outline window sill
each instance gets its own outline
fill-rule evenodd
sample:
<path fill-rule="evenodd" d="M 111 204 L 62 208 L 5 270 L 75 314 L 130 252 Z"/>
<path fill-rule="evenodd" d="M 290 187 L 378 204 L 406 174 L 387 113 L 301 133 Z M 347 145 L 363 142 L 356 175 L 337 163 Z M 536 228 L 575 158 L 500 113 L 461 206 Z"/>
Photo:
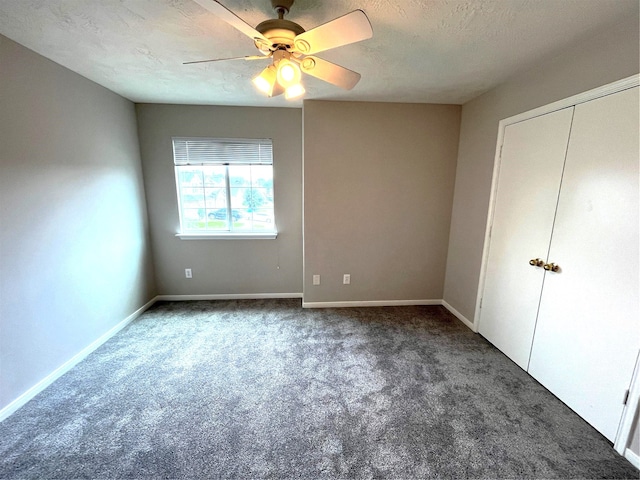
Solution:
<path fill-rule="evenodd" d="M 246 232 L 242 233 L 238 232 L 239 233 L 186 233 L 188 234 L 179 233 L 174 235 L 182 240 L 213 240 L 224 239 L 229 240 L 252 239 L 276 239 L 278 232 L 268 232 L 260 233 Z"/>

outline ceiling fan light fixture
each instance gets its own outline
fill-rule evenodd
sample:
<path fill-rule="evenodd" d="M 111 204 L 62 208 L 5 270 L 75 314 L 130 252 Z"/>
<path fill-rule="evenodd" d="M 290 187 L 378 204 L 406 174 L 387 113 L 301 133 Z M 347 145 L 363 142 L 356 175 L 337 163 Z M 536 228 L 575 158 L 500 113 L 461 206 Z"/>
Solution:
<path fill-rule="evenodd" d="M 297 83 L 297 84 L 291 86 L 285 89 L 285 98 L 288 100 L 294 99 L 299 97 L 303 95 L 306 91 L 301 83 Z"/>
<path fill-rule="evenodd" d="M 283 59 L 278 62 L 277 71 L 277 80 L 280 85 L 286 89 L 295 85 L 299 84 L 301 79 L 301 73 L 300 69 L 297 64 L 294 63 L 287 59 Z"/>
<path fill-rule="evenodd" d="M 271 97 L 284 93 L 287 99 L 297 98 L 304 94 L 305 90 L 301 83 L 302 72 L 346 90 L 351 90 L 361 78 L 360 74 L 333 63 L 311 55 L 371 38 L 374 34 L 370 22 L 364 11 L 357 9 L 307 31 L 301 25 L 284 18 L 289 11 L 295 0 L 271 0 L 272 6 L 278 14 L 278 18 L 265 20 L 253 28 L 221 3 L 217 0 L 193 0 L 254 41 L 255 45 L 263 55 L 207 60 L 205 61 L 229 60 L 242 58 L 249 60 L 271 59 L 273 63 L 252 80 L 257 89 Z M 184 63 L 203 63 L 203 61 Z"/>
<path fill-rule="evenodd" d="M 269 65 L 257 76 L 252 81 L 256 87 L 256 88 L 270 97 L 281 94 L 283 89 L 277 82 L 277 74 L 276 69 L 273 65 Z"/>

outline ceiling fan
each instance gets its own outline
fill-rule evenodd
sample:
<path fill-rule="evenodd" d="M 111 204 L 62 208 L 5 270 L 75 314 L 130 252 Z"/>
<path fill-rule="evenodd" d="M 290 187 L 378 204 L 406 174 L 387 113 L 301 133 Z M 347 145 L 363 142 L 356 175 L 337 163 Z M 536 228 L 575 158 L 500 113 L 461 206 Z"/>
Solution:
<path fill-rule="evenodd" d="M 296 98 L 306 93 L 301 81 L 302 72 L 347 90 L 352 89 L 360 79 L 360 74 L 328 61 L 318 58 L 314 54 L 367 39 L 373 36 L 372 26 L 363 10 L 355 10 L 333 20 L 307 31 L 299 25 L 284 18 L 293 4 L 295 0 L 271 0 L 272 6 L 278 15 L 278 19 L 270 19 L 262 22 L 254 28 L 248 24 L 216 0 L 194 0 L 199 4 L 253 40 L 261 55 L 228 58 L 188 62 L 184 64 L 191 64 L 234 59 L 255 60 L 271 59 L 271 64 L 253 79 L 254 86 L 270 97 L 282 94 L 288 99 Z"/>

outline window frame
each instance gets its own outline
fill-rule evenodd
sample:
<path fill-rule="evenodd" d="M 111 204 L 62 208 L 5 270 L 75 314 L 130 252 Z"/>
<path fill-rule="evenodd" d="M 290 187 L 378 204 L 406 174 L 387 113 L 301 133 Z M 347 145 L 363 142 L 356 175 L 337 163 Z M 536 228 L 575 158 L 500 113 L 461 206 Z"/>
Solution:
<path fill-rule="evenodd" d="M 273 194 L 273 203 L 271 207 L 273 214 L 272 229 L 258 230 L 233 230 L 233 208 L 231 202 L 230 167 L 237 166 L 248 166 L 267 165 L 271 167 L 271 173 L 273 179 L 273 140 L 268 138 L 257 139 L 251 138 L 183 137 L 172 137 L 172 141 L 174 165 L 174 173 L 176 184 L 176 194 L 179 222 L 179 231 L 175 236 L 185 240 L 220 239 L 276 239 L 278 234 L 275 218 L 275 190 Z M 183 215 L 183 195 L 180 176 L 180 167 L 199 167 L 201 173 L 203 167 L 211 166 L 224 167 L 225 171 L 224 187 L 226 198 L 227 222 L 228 230 L 213 230 L 209 229 L 193 230 L 186 230 Z M 233 156 L 222 155 L 216 149 L 224 150 L 225 145 L 232 150 L 241 149 L 240 155 L 245 158 L 237 158 Z M 190 156 L 189 149 L 190 144 L 195 153 Z M 212 144 L 211 151 L 207 150 L 206 144 Z M 263 154 L 263 147 L 267 147 L 268 154 Z M 256 144 L 257 149 L 249 147 Z M 205 184 L 202 188 L 204 193 Z"/>

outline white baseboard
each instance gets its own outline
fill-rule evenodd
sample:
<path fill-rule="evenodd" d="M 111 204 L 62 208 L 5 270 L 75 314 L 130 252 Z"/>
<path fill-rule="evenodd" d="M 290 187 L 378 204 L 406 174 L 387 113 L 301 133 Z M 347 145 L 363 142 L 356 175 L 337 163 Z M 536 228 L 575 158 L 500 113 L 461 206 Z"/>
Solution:
<path fill-rule="evenodd" d="M 101 336 L 86 347 L 25 392 L 6 406 L 0 410 L 0 422 L 7 418 L 59 378 L 70 370 L 90 354 L 130 323 L 137 318 L 157 301 L 157 297 L 155 297 Z"/>
<path fill-rule="evenodd" d="M 441 305 L 441 300 L 381 300 L 379 301 L 348 301 L 326 302 L 303 302 L 302 304 L 303 308 L 332 308 L 355 307 L 372 307 L 395 306 L 435 305 Z"/>
<path fill-rule="evenodd" d="M 474 324 L 474 323 L 470 321 L 464 316 L 444 300 L 442 300 L 441 303 L 447 310 L 455 316 L 463 323 L 475 333 L 479 332 Z"/>
<path fill-rule="evenodd" d="M 421 300 L 393 300 L 371 301 L 349 301 L 327 302 L 302 302 L 303 308 L 333 308 L 356 307 L 373 307 L 398 306 L 440 305 L 444 307 L 464 324 L 473 331 L 477 333 L 477 330 L 472 322 L 470 321 L 445 301 L 441 299 L 425 299 Z"/>
<path fill-rule="evenodd" d="M 277 299 L 302 298 L 302 293 L 256 293 L 254 294 L 214 294 L 192 295 L 158 295 L 156 298 L 157 301 L 181 301 L 204 300 L 226 300 L 249 299 Z"/>
<path fill-rule="evenodd" d="M 625 451 L 624 456 L 634 467 L 640 470 L 640 456 L 639 456 L 631 450 L 628 447 Z"/>

